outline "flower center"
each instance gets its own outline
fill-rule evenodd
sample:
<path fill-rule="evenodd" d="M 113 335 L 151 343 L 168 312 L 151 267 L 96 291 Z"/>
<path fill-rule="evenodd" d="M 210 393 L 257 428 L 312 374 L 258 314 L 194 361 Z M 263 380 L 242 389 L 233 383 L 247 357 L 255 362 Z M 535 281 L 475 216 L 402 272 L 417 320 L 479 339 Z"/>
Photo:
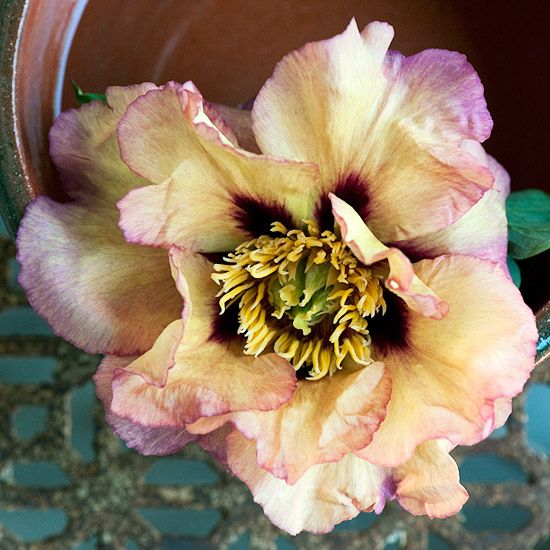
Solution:
<path fill-rule="evenodd" d="M 315 380 L 342 368 L 372 363 L 367 318 L 386 310 L 381 281 L 383 274 L 375 269 L 360 265 L 348 246 L 331 231 L 320 232 L 315 222 L 304 220 L 304 229 L 288 229 L 280 222 L 272 223 L 271 233 L 243 243 L 224 258 L 224 263 L 214 265 L 213 280 L 223 287 L 218 294 L 221 315 L 231 305 L 238 301 L 239 313 L 239 333 L 246 337 L 244 353 L 257 356 L 266 351 L 273 351 L 291 362 L 295 369 L 309 368 L 308 378 Z"/>

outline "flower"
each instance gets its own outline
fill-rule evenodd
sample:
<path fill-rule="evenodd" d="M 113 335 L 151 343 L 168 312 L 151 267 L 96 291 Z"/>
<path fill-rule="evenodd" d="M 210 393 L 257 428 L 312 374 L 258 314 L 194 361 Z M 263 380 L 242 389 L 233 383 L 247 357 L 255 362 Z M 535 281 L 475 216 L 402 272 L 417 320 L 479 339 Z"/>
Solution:
<path fill-rule="evenodd" d="M 40 196 L 28 208 L 18 235 L 19 278 L 33 305 L 63 337 L 87 351 L 106 354 L 94 379 L 110 425 L 127 444 L 145 454 L 171 454 L 192 440 L 211 452 L 248 486 L 271 520 L 285 531 L 324 533 L 363 510 L 381 512 L 387 500 L 395 499 L 411 513 L 443 518 L 457 512 L 468 498 L 449 450 L 481 441 L 505 421 L 534 364 L 536 333 L 534 318 L 511 281 L 505 263 L 507 234 L 504 204 L 510 182 L 505 171 L 481 146 L 493 127 L 478 76 L 462 54 L 432 49 L 409 57 L 388 50 L 394 31 L 387 23 L 371 23 L 360 33 L 354 20 L 343 33 L 331 39 L 310 44 L 284 58 L 258 94 L 251 113 L 206 103 L 193 83 L 108 88 L 106 106 L 96 101 L 60 115 L 51 132 L 51 155 L 72 202 L 64 205 Z"/>

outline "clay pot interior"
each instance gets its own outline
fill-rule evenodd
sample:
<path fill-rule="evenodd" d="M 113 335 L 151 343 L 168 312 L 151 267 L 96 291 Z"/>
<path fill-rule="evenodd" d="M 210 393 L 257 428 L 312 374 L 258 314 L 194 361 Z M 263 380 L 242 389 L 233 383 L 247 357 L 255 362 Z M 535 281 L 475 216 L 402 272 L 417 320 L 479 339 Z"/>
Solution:
<path fill-rule="evenodd" d="M 193 80 L 208 100 L 235 105 L 253 98 L 281 56 L 309 41 L 325 38 L 342 31 L 353 16 L 362 28 L 370 20 L 387 20 L 396 27 L 396 37 L 392 47 L 406 54 L 433 47 L 457 50 L 466 54 L 478 71 L 486 88 L 486 97 L 495 122 L 495 130 L 486 147 L 510 172 L 514 188 L 549 187 L 545 158 L 550 147 L 550 110 L 541 108 L 547 101 L 547 88 L 538 69 L 546 66 L 550 31 L 543 3 L 512 3 L 496 11 L 493 3 L 482 3 L 472 0 L 299 0 L 119 0 L 57 0 L 53 2 L 28 0 L 17 51 L 17 70 L 15 79 L 17 132 L 29 194 L 45 193 L 62 198 L 58 180 L 47 155 L 47 132 L 58 109 L 76 106 L 70 84 L 72 78 L 88 91 L 102 91 L 109 85 L 151 81 L 161 84 L 169 80 Z M 549 256 L 531 261 L 530 285 L 525 285 L 530 305 L 539 306 L 547 296 L 536 292 L 530 297 L 528 287 L 535 287 Z"/>

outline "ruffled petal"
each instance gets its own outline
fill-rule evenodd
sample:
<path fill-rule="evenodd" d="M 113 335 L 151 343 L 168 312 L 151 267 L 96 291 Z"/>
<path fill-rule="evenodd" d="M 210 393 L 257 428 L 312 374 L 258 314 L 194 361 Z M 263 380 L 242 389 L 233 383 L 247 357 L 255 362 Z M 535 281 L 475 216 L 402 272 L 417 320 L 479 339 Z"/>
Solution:
<path fill-rule="evenodd" d="M 174 453 L 190 442 L 195 440 L 196 436 L 188 433 L 184 428 L 157 428 L 144 426 L 117 415 L 111 410 L 112 392 L 111 384 L 114 372 L 125 367 L 132 362 L 133 358 L 123 357 L 107 356 L 101 363 L 94 378 L 98 398 L 102 401 L 106 414 L 106 420 L 117 436 L 124 440 L 127 446 L 135 449 L 143 455 L 164 455 Z"/>
<path fill-rule="evenodd" d="M 256 142 L 256 139 L 252 127 L 252 123 L 251 112 L 243 109 L 235 108 L 219 104 L 211 104 L 213 114 L 207 107 L 207 112 L 213 119 L 214 124 L 218 127 L 228 126 L 236 137 L 236 146 L 253 153 L 262 154 Z M 217 113 L 218 118 L 215 117 Z"/>
<path fill-rule="evenodd" d="M 290 485 L 256 465 L 254 442 L 246 439 L 238 432 L 234 431 L 227 436 L 227 458 L 228 464 L 233 473 L 249 486 L 254 496 L 254 501 L 262 506 L 265 513 L 275 525 L 294 536 L 304 530 L 317 534 L 328 533 L 337 524 L 355 517 L 361 511 L 372 511 L 381 499 L 381 488 L 385 475 L 383 470 L 351 454 L 347 455 L 337 463 L 321 464 L 310 467 L 307 471 L 294 485 Z"/>
<path fill-rule="evenodd" d="M 423 315 L 436 319 L 442 319 L 448 312 L 448 304 L 440 299 L 415 273 L 411 264 L 407 257 L 398 248 L 389 248 L 380 242 L 370 230 L 356 211 L 347 203 L 334 195 L 330 193 L 334 217 L 340 228 L 342 238 L 361 262 L 368 266 L 386 259 L 389 265 L 389 274 L 385 281 L 386 288 L 404 300 L 411 309 Z"/>
<path fill-rule="evenodd" d="M 76 110 L 69 110 L 58 117 L 50 133 L 50 151 L 66 190 L 75 203 L 58 204 L 45 197 L 37 198 L 28 208 L 18 232 L 18 259 L 21 265 L 19 281 L 25 290 L 34 309 L 47 320 L 57 334 L 90 353 L 137 354 L 149 349 L 164 327 L 180 315 L 181 301 L 172 282 L 166 253 L 130 245 L 124 239 L 118 227 L 119 213 L 115 202 L 133 188 L 144 184 L 144 180 L 133 174 L 120 159 L 116 137 L 116 125 L 130 102 L 155 87 L 152 83 L 137 86 L 108 88 L 106 93 L 108 105 L 95 101 Z"/>
<path fill-rule="evenodd" d="M 317 381 L 300 381 L 291 401 L 273 411 L 237 413 L 231 416 L 232 423 L 248 438 L 256 440 L 257 460 L 259 466 L 271 472 L 274 476 L 285 479 L 289 484 L 293 484 L 314 464 L 337 461 L 348 453 L 362 448 L 370 442 L 385 414 L 385 409 L 391 394 L 391 383 L 382 363 L 374 363 L 353 373 L 341 372 Z"/>
<path fill-rule="evenodd" d="M 476 155 L 487 164 L 493 175 L 495 181 L 494 188 L 486 192 L 479 202 L 458 220 L 448 227 L 439 231 L 408 241 L 399 243 L 397 246 L 418 259 L 428 259 L 447 254 L 457 254 L 470 255 L 499 263 L 503 269 L 507 270 L 506 264 L 507 250 L 507 223 L 505 207 L 505 202 L 510 190 L 510 177 L 504 168 L 493 158 L 487 155 L 479 144 L 471 141 L 470 150 L 477 150 Z"/>
<path fill-rule="evenodd" d="M 166 325 L 181 314 L 182 302 L 171 277 L 167 253 L 161 250 L 149 249 L 126 243 L 117 226 L 115 204 L 93 207 L 77 204 L 59 204 L 46 197 L 39 197 L 29 205 L 20 227 L 17 241 L 18 251 L 17 258 L 21 266 L 18 282 L 26 291 L 31 305 L 53 328 L 55 333 L 88 352 L 127 355 L 140 353 L 149 348 Z"/>
<path fill-rule="evenodd" d="M 377 358 L 384 362 L 392 377 L 392 395 L 385 420 L 369 445 L 358 454 L 367 460 L 386 466 L 398 466 L 409 458 L 418 444 L 428 439 L 445 438 L 453 444 L 473 444 L 488 436 L 495 427 L 495 402 L 501 398 L 509 399 L 520 393 L 533 367 L 537 334 L 534 315 L 524 303 L 517 288 L 496 264 L 468 256 L 445 256 L 415 264 L 415 271 L 428 286 L 449 303 L 449 314 L 438 322 L 409 311 L 404 320 L 404 332 L 400 346 L 378 346 L 373 334 L 373 345 Z"/>
<path fill-rule="evenodd" d="M 253 236 L 269 233 L 271 222 L 298 223 L 311 211 L 310 189 L 315 187 L 318 177 L 317 166 L 261 157 L 237 148 L 219 132 L 205 113 L 201 96 L 183 86 L 170 85 L 161 90 L 154 90 L 136 100 L 129 108 L 119 125 L 118 132 L 122 157 L 131 169 L 156 184 L 133 191 L 120 202 L 121 226 L 128 241 L 155 246 L 169 246 L 174 244 L 200 252 L 225 252 Z M 211 105 L 207 110 L 215 120 Z"/>
<path fill-rule="evenodd" d="M 219 307 L 216 295 L 218 288 L 211 277 L 213 271 L 213 264 L 203 256 L 177 247 L 171 247 L 169 253 L 170 263 L 174 280 L 184 302 L 182 317 L 184 332 L 184 340 L 181 344 L 187 347 L 192 348 L 200 345 L 216 335 L 216 325 L 219 318 Z"/>
<path fill-rule="evenodd" d="M 115 374 L 113 381 L 113 395 L 112 408 L 116 414 L 148 426 L 165 426 L 182 427 L 204 416 L 209 417 L 237 411 L 252 410 L 272 410 L 287 402 L 296 388 L 296 379 L 294 370 L 286 360 L 274 354 L 268 354 L 258 357 L 244 356 L 240 345 L 220 344 L 212 340 L 196 348 L 190 349 L 186 345 L 176 346 L 180 326 L 175 323 L 166 329 L 152 349 Z"/>
<path fill-rule="evenodd" d="M 418 446 L 412 457 L 404 464 L 393 471 L 392 476 L 393 481 L 396 485 L 395 493 L 398 501 L 401 506 L 414 515 L 427 515 L 431 518 L 444 518 L 456 514 L 468 499 L 468 493 L 460 483 L 458 467 L 448 452 L 447 442 L 436 440 L 425 442 Z"/>
<path fill-rule="evenodd" d="M 439 50 L 428 50 L 407 58 L 387 49 L 393 37 L 393 28 L 385 23 L 371 22 L 361 34 L 353 20 L 345 32 L 331 39 L 309 44 L 284 58 L 259 93 L 252 112 L 254 130 L 258 144 L 264 153 L 300 161 L 315 162 L 320 166 L 324 192 L 344 193 L 355 198 L 354 206 L 380 240 L 390 242 L 413 238 L 448 226 L 471 208 L 493 184 L 491 172 L 461 147 L 463 140 L 484 141 L 489 135 L 492 125 L 483 95 L 483 88 L 475 71 L 461 54 Z"/>
<path fill-rule="evenodd" d="M 67 110 L 58 116 L 50 132 L 50 155 L 59 172 L 63 187 L 74 200 L 87 204 L 99 204 L 103 207 L 113 209 L 116 202 L 132 189 L 148 183 L 130 170 L 121 159 L 116 138 L 116 126 L 130 103 L 149 91 L 158 88 L 154 84 L 146 83 L 126 87 L 109 87 L 106 91 L 107 104 L 97 101 L 83 105 L 78 109 Z"/>

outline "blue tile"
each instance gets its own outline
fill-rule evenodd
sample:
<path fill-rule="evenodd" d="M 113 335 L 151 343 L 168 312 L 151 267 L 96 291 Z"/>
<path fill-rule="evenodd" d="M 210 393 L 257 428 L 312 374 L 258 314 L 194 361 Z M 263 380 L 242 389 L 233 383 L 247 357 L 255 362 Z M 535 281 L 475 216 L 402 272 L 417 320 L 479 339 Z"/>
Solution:
<path fill-rule="evenodd" d="M 162 458 L 155 461 L 145 476 L 145 482 L 149 484 L 164 485 L 198 485 L 211 483 L 215 483 L 219 478 L 217 474 L 209 465 L 202 461 L 196 460 L 188 460 L 169 458 Z"/>
<path fill-rule="evenodd" d="M 65 514 L 62 510 L 52 509 L 48 510 L 30 509 L 19 509 L 12 511 L 6 511 L 0 510 L 0 523 L 4 524 L 7 528 L 24 542 L 40 540 L 59 533 L 63 531 L 67 523 L 67 519 Z"/>

